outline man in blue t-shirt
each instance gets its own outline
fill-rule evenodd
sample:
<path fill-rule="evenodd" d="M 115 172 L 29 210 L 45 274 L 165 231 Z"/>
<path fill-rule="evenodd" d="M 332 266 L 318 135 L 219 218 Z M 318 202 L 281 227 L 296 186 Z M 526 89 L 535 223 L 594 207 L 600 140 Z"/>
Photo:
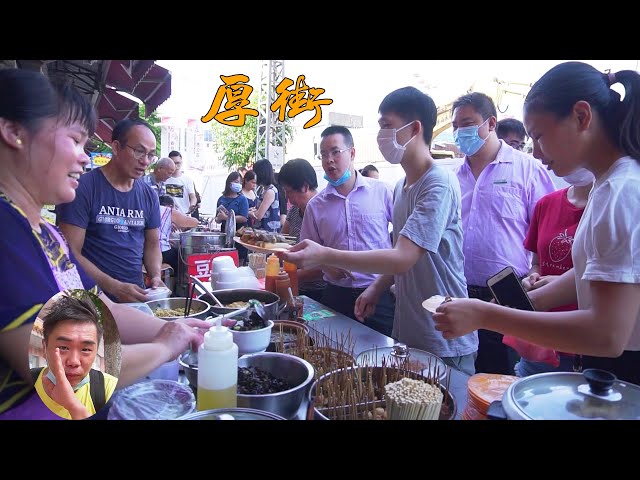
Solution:
<path fill-rule="evenodd" d="M 156 138 L 149 125 L 141 119 L 125 119 L 117 124 L 112 133 L 112 160 L 106 165 L 81 176 L 75 200 L 57 207 L 59 225 L 80 265 L 92 276 L 100 287 L 109 297 L 118 302 L 141 302 L 146 301 L 142 268 L 143 262 L 153 287 L 165 287 L 160 275 L 162 260 L 159 239 L 160 216 L 158 194 L 142 180 L 146 169 L 155 159 Z"/>

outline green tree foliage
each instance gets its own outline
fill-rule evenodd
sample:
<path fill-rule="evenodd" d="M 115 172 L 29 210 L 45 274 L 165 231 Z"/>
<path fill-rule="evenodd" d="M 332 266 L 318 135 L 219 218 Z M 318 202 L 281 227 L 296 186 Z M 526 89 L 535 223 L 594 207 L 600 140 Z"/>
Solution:
<path fill-rule="evenodd" d="M 240 127 L 234 127 L 222 124 L 216 121 L 212 121 L 212 128 L 214 132 L 214 143 L 216 151 L 220 154 L 224 166 L 232 170 L 254 163 L 256 154 L 257 128 L 258 118 L 253 116 L 246 116 L 244 125 Z M 294 136 L 295 130 L 289 118 L 285 116 L 285 127 L 284 134 L 285 144 L 291 142 Z M 249 107 L 258 110 L 257 103 L 253 94 Z"/>

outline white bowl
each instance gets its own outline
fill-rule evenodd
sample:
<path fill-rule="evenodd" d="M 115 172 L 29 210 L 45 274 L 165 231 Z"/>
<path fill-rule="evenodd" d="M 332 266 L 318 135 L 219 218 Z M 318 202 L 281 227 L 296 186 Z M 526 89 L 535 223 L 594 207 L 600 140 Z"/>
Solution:
<path fill-rule="evenodd" d="M 238 346 L 239 356 L 252 353 L 264 352 L 267 348 L 271 339 L 271 331 L 274 325 L 273 321 L 269 319 L 267 327 L 257 330 L 240 331 L 230 330 L 232 333 L 234 343 Z"/>
<path fill-rule="evenodd" d="M 239 281 L 241 277 L 239 276 L 236 267 L 232 268 L 224 268 L 217 272 L 217 282 L 226 282 L 224 283 L 230 282 Z"/>
<path fill-rule="evenodd" d="M 242 266 L 244 267 L 238 267 L 237 269 L 237 273 L 239 277 L 246 278 L 256 278 L 255 274 L 251 268 L 247 266 Z"/>
<path fill-rule="evenodd" d="M 242 283 L 240 279 L 235 279 L 235 280 L 227 282 L 220 280 L 219 279 L 216 283 L 215 281 L 216 289 L 217 290 L 228 290 L 241 288 Z"/>
<path fill-rule="evenodd" d="M 231 268 L 235 269 L 236 267 L 235 263 L 232 257 L 227 255 L 215 257 L 212 259 L 211 269 L 212 272 L 218 272 L 223 269 L 227 268 Z"/>

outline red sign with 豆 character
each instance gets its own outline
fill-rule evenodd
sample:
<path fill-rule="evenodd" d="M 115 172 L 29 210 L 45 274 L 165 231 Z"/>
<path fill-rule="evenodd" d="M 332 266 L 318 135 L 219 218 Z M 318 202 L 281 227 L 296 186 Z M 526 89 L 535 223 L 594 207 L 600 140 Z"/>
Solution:
<path fill-rule="evenodd" d="M 203 282 L 209 282 L 211 275 L 211 266 L 213 258 L 224 255 L 232 257 L 237 268 L 239 261 L 237 249 L 232 251 L 216 253 L 194 254 L 188 256 L 187 260 L 189 279 L 188 284 L 190 290 L 192 282 L 191 275 Z M 197 296 L 197 292 L 194 292 L 194 296 Z"/>

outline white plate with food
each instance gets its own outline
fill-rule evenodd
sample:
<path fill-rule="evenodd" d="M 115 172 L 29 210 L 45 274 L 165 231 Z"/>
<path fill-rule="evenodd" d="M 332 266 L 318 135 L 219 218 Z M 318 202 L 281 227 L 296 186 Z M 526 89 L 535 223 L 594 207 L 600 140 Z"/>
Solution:
<path fill-rule="evenodd" d="M 455 300 L 449 296 L 435 295 L 427 299 L 422 302 L 422 307 L 431 313 L 435 313 L 437 308 L 443 303 Z"/>
<path fill-rule="evenodd" d="M 244 242 L 240 240 L 240 237 L 234 237 L 234 241 L 239 244 L 251 251 L 259 253 L 271 253 L 287 251 L 291 248 L 291 244 L 284 242 L 261 242 L 263 246 L 253 244 Z"/>

